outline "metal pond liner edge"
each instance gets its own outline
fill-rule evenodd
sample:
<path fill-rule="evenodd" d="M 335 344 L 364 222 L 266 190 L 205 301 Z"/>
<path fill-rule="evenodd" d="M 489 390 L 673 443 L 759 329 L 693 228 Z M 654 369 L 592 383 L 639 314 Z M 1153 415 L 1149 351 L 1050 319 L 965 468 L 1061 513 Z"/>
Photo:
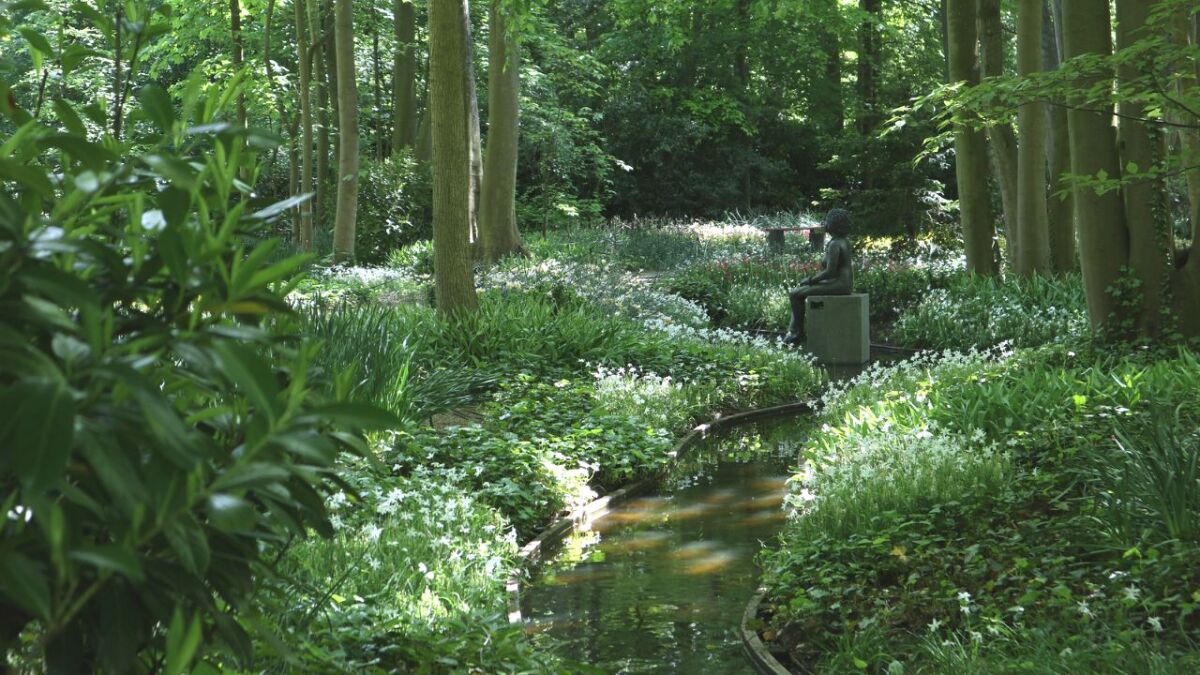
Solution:
<path fill-rule="evenodd" d="M 591 522 L 607 513 L 610 507 L 653 488 L 658 482 L 656 478 L 650 477 L 636 482 L 593 501 L 579 508 L 554 522 L 519 550 L 516 568 L 508 575 L 505 586 L 510 624 L 522 624 L 523 618 L 520 602 L 520 589 L 522 578 L 529 568 L 541 558 L 544 548 L 549 544 L 557 542 L 576 530 L 580 525 Z M 706 423 L 697 426 L 672 447 L 673 456 L 676 461 L 696 443 L 715 431 L 757 421 L 813 413 L 813 407 L 805 401 L 741 412 L 717 417 Z M 787 674 L 787 670 L 779 666 L 780 670 L 769 670 L 761 672 Z M 761 594 L 751 604 L 756 608 Z M 763 647 L 762 653 L 773 660 Z"/>

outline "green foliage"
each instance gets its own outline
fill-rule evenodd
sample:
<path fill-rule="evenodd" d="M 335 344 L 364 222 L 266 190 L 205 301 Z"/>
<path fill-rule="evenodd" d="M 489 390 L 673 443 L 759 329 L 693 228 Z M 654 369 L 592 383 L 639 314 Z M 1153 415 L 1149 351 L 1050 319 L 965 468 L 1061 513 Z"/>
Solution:
<path fill-rule="evenodd" d="M 773 595 L 771 633 L 795 660 L 818 667 L 923 670 L 967 666 L 1002 672 L 1024 670 L 1028 663 L 1058 663 L 1105 669 L 1116 663 L 1155 664 L 1164 672 L 1185 672 L 1196 663 L 1188 634 L 1196 606 L 1190 573 L 1199 560 L 1188 529 L 1200 512 L 1187 484 L 1195 456 L 1197 357 L 1188 351 L 1115 355 L 1048 348 L 1036 351 L 928 358 L 867 374 L 829 396 L 822 419 L 829 427 L 807 450 L 812 461 L 802 490 L 791 498 L 799 509 L 779 551 L 763 555 Z M 927 454 L 925 443 L 942 443 L 953 470 L 941 487 L 912 480 L 918 473 L 894 469 Z M 893 467 L 886 482 L 869 478 L 881 459 Z M 841 477 L 856 477 L 857 500 L 843 494 Z M 980 473 L 990 462 L 998 462 L 999 474 Z M 895 457 L 873 452 L 874 448 L 892 448 Z M 1162 416 L 1163 406 L 1180 412 Z"/>
<path fill-rule="evenodd" d="M 257 626 L 249 600 L 286 541 L 314 532 L 332 533 L 322 497 L 338 483 L 330 468 L 337 454 L 365 449 L 356 429 L 392 426 L 396 418 L 367 405 L 330 402 L 308 370 L 318 346 L 297 341 L 297 326 L 283 297 L 303 257 L 268 265 L 275 241 L 245 247 L 287 204 L 247 213 L 248 187 L 235 177 L 253 174 L 260 136 L 218 122 L 239 83 L 204 97 L 196 77 L 183 96 L 181 117 L 167 92 L 151 87 L 139 91 L 136 118 L 153 121 L 155 132 L 146 127 L 143 152 L 46 127 L 16 109 L 5 111 L 20 128 L 4 146 L 0 169 L 0 302 L 6 322 L 0 332 L 0 398 L 7 410 L 0 428 L 0 501 L 6 514 L 0 556 L 0 644 L 9 659 L 19 639 L 24 665 L 59 672 L 132 672 L 159 661 L 171 672 L 185 672 L 199 659 L 250 662 L 248 626 Z"/>
<path fill-rule="evenodd" d="M 359 194 L 358 223 L 356 237 L 356 259 L 359 264 L 374 265 L 386 261 L 392 252 L 420 240 L 432 237 L 431 222 L 427 215 L 429 205 L 420 203 L 431 189 L 421 177 L 415 160 L 407 152 L 382 160 L 369 160 L 362 163 L 359 174 Z"/>
<path fill-rule="evenodd" d="M 1038 278 L 1001 280 L 990 277 L 961 277 L 945 288 L 929 290 L 916 306 L 902 315 L 891 333 L 895 343 L 914 348 L 961 350 L 992 347 L 1003 342 L 1018 347 L 1036 346 L 1053 342 L 1076 341 L 1090 333 L 1081 277 L 1072 275 L 1054 279 Z"/>

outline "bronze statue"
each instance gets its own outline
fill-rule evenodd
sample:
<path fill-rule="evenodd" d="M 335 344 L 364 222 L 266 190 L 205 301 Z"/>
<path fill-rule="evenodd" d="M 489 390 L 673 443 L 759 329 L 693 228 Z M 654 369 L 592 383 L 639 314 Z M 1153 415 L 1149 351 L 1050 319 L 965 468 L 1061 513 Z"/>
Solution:
<path fill-rule="evenodd" d="M 853 271 L 850 245 L 847 239 L 851 228 L 851 214 L 843 209 L 833 209 L 827 215 L 822 226 L 832 237 L 826 248 L 821 272 L 802 281 L 801 286 L 790 293 L 792 316 L 787 335 L 783 338 L 784 344 L 797 345 L 803 341 L 805 306 L 806 299 L 810 296 L 847 295 L 853 293 Z"/>

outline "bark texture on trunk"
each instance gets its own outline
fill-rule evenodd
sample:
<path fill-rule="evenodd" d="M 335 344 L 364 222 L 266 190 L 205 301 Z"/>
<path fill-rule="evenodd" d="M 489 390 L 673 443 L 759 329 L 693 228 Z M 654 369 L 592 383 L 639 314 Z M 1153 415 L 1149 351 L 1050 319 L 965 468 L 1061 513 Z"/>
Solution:
<path fill-rule="evenodd" d="M 354 63 L 353 0 L 335 0 L 335 48 L 338 73 L 338 103 L 340 140 L 339 145 L 337 194 L 333 247 L 334 263 L 348 263 L 354 260 L 358 189 L 359 144 L 358 105 Z"/>
<path fill-rule="evenodd" d="M 1020 248 L 1018 208 L 1018 151 L 1016 135 L 1010 123 L 989 125 L 987 134 L 990 143 L 992 163 L 996 182 L 1001 197 L 1009 261 L 1015 261 L 1020 258 Z M 1004 76 L 1004 39 L 1001 6 L 1001 0 L 978 0 L 978 18 L 982 78 Z"/>
<path fill-rule="evenodd" d="M 1169 293 L 1169 259 L 1171 246 L 1166 221 L 1159 219 L 1165 216 L 1165 197 L 1159 180 L 1141 180 L 1123 186 L 1125 224 L 1128 230 L 1129 250 L 1129 264 L 1141 283 L 1141 314 L 1136 319 L 1139 332 L 1144 335 L 1154 335 L 1161 331 L 1164 296 Z M 1122 100 L 1118 109 L 1121 114 L 1118 135 L 1121 167 L 1146 171 L 1156 163 L 1156 148 L 1162 141 L 1160 135 L 1146 124 L 1135 120 L 1146 116 L 1145 106 L 1138 102 Z M 1125 49 L 1147 36 L 1146 26 L 1153 3 L 1148 0 L 1121 0 L 1117 5 L 1117 49 Z M 1131 83 L 1141 77 L 1140 69 L 1134 64 L 1124 64 L 1118 70 L 1118 78 L 1124 83 Z"/>
<path fill-rule="evenodd" d="M 311 61 L 309 57 L 309 39 L 306 13 L 304 4 L 298 0 L 294 0 L 293 5 L 298 55 L 300 119 L 301 137 L 299 151 L 301 165 L 297 195 L 310 192 L 313 187 L 313 127 L 311 97 Z M 311 251 L 313 244 L 313 203 L 310 199 L 299 206 L 299 242 L 302 249 Z"/>
<path fill-rule="evenodd" d="M 1111 316 L 1119 315 L 1119 308 L 1108 290 L 1118 279 L 1129 258 L 1129 241 L 1120 191 L 1110 191 L 1102 195 L 1090 187 L 1078 187 L 1075 191 L 1075 211 L 1086 296 L 1092 325 L 1096 328 L 1106 327 Z M 1072 173 L 1083 176 L 1096 176 L 1102 171 L 1112 177 L 1122 176 L 1111 110 L 1090 111 L 1075 108 L 1068 111 Z M 1111 53 L 1111 27 L 1109 0 L 1063 0 L 1064 57 L 1068 59 L 1089 54 L 1106 56 Z M 1085 85 L 1098 85 L 1104 78 L 1095 77 Z"/>
<path fill-rule="evenodd" d="M 312 59 L 310 76 L 315 80 L 316 114 L 315 185 L 315 194 L 313 202 L 314 219 L 324 218 L 330 169 L 329 164 L 330 131 L 331 127 L 327 70 L 325 66 L 326 58 L 322 28 L 322 12 L 318 0 L 306 0 L 308 11 L 308 22 Z"/>
<path fill-rule="evenodd" d="M 392 152 L 414 147 L 417 130 L 416 91 L 416 17 L 415 8 L 411 0 L 396 0 L 394 10 L 394 23 L 395 37 L 397 45 L 393 65 L 393 100 L 394 116 L 392 132 Z"/>
<path fill-rule="evenodd" d="M 437 308 L 442 314 L 474 309 L 478 303 L 473 281 L 469 237 L 471 214 L 471 143 L 468 74 L 465 70 L 470 63 L 469 22 L 465 0 L 430 0 L 429 19 L 430 45 L 430 85 L 429 104 L 433 144 L 433 220 L 435 291 Z"/>
<path fill-rule="evenodd" d="M 467 48 L 464 55 L 465 62 L 463 68 L 466 81 L 467 100 L 469 120 L 468 129 L 470 140 L 470 219 L 469 240 L 473 246 L 479 242 L 478 218 L 483 176 L 483 158 L 480 114 L 473 55 L 474 37 L 469 10 L 463 13 L 463 32 L 466 36 Z"/>
<path fill-rule="evenodd" d="M 1018 112 L 1021 141 L 1018 151 L 1018 182 L 1017 237 L 1019 244 L 1015 268 L 1021 276 L 1048 275 L 1051 270 L 1046 194 L 1046 118 L 1045 105 L 1039 101 L 1022 105 Z M 1042 48 L 1044 0 L 1021 0 L 1019 6 L 1018 29 L 1018 73 L 1022 76 L 1031 76 L 1041 71 L 1043 64 Z"/>
<path fill-rule="evenodd" d="M 987 181 L 988 165 L 985 133 L 960 124 L 955 131 L 956 166 L 961 218 L 968 270 L 974 274 L 989 275 L 996 272 L 993 251 L 994 228 Z M 947 6 L 947 30 L 951 80 L 971 87 L 980 81 L 976 54 L 977 36 L 975 3 L 971 2 L 958 2 L 951 0 Z"/>
<path fill-rule="evenodd" d="M 1069 272 L 1075 268 L 1076 248 L 1073 195 L 1062 177 L 1070 172 L 1070 144 L 1066 109 L 1060 105 L 1047 106 L 1048 123 L 1047 148 L 1049 170 L 1047 216 L 1048 221 L 1052 269 L 1057 273 Z M 1055 5 L 1060 5 L 1060 0 L 1046 0 L 1044 7 L 1043 44 L 1045 70 L 1057 70 L 1061 64 L 1061 11 L 1055 11 Z M 1066 198 L 1060 198 L 1057 194 L 1066 190 Z"/>
<path fill-rule="evenodd" d="M 520 45 L 508 26 L 500 0 L 492 0 L 490 11 L 489 62 L 489 114 L 488 137 L 481 195 L 479 222 L 482 254 L 485 261 L 492 262 L 523 249 L 517 226 L 515 208 L 519 129 Z"/>
<path fill-rule="evenodd" d="M 234 71 L 241 71 L 243 64 L 243 36 L 240 4 L 239 0 L 229 0 L 231 36 L 232 40 L 231 59 Z M 237 99 L 237 116 L 238 126 L 245 127 L 247 121 L 245 92 L 243 88 L 239 93 Z"/>

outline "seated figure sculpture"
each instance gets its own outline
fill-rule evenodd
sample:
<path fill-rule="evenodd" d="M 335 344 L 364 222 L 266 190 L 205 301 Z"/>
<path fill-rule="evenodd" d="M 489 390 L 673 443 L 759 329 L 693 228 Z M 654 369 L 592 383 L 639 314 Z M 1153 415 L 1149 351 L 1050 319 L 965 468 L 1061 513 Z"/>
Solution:
<path fill-rule="evenodd" d="M 792 313 L 791 322 L 784 343 L 791 345 L 799 345 L 804 339 L 804 320 L 806 299 L 810 296 L 847 295 L 853 293 L 853 272 L 850 246 L 847 238 L 851 228 L 851 214 L 843 209 L 833 209 L 827 215 L 823 223 L 823 227 L 831 237 L 826 248 L 821 272 L 802 281 L 800 287 L 790 292 L 790 298 Z"/>

